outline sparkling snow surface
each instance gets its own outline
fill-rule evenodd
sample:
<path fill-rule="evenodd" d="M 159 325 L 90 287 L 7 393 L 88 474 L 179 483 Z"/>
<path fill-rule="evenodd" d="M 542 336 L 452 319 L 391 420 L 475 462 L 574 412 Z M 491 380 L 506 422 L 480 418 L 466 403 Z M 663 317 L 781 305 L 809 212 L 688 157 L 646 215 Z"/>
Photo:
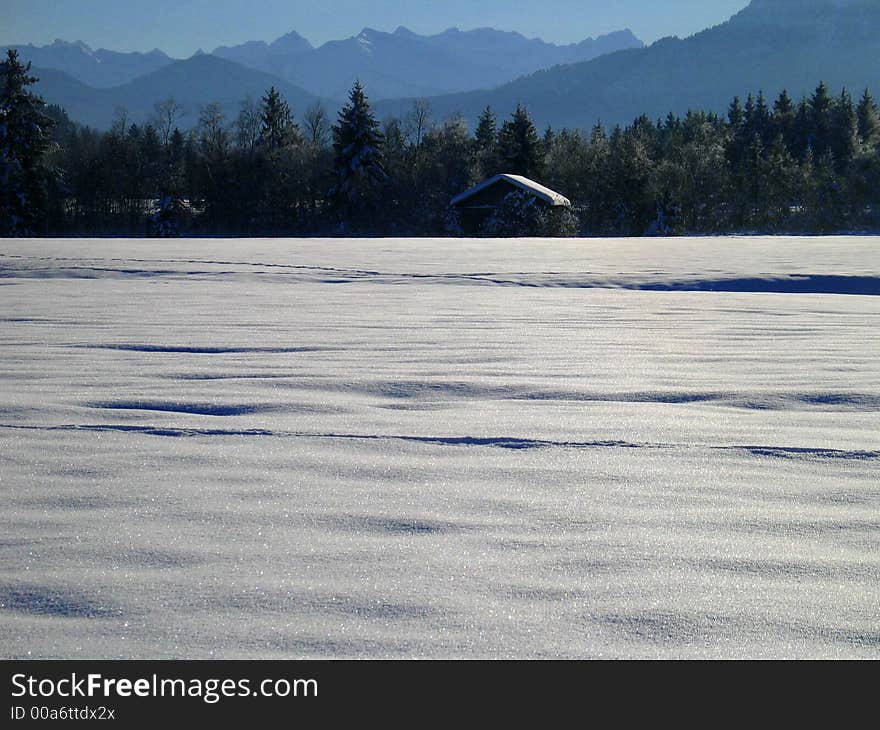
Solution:
<path fill-rule="evenodd" d="M 390 657 L 880 657 L 880 295 L 880 239 L 854 238 L 552 241 L 366 240 L 0 241 L 0 655 L 7 657 L 207 658 Z"/>

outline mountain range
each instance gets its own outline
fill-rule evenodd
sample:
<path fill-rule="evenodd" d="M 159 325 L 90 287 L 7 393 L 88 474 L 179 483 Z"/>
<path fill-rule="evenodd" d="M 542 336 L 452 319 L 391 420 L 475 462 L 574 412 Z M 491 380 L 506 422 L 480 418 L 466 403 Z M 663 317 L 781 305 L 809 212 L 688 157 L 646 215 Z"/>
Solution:
<path fill-rule="evenodd" d="M 867 87 L 880 94 L 880 0 L 754 0 L 726 22 L 686 38 L 666 37 L 645 48 L 628 30 L 569 46 L 558 46 L 491 29 L 461 31 L 453 29 L 431 36 L 420 36 L 402 27 L 391 34 L 367 29 L 352 38 L 315 47 L 293 31 L 272 43 L 252 42 L 176 61 L 157 51 L 146 54 L 120 54 L 59 41 L 47 47 L 19 46 L 24 59 L 34 61 L 34 73 L 41 77 L 38 89 L 48 101 L 64 106 L 73 119 L 101 128 L 108 127 L 116 107 L 126 106 L 133 120 L 145 119 L 156 101 L 172 96 L 187 109 L 181 128 L 196 122 L 199 106 L 217 100 L 232 118 L 244 96 L 260 97 L 271 84 L 280 89 L 300 118 L 305 106 L 322 99 L 332 119 L 354 77 L 361 78 L 380 118 L 408 113 L 415 98 L 429 97 L 434 120 L 461 112 L 472 125 L 487 104 L 504 118 L 521 102 L 527 105 L 539 126 L 586 128 L 600 120 L 607 125 L 628 123 L 643 113 L 655 119 L 697 108 L 723 112 L 733 96 L 762 90 L 770 99 L 785 87 L 794 98 L 811 92 L 822 79 L 836 92 L 846 85 L 855 96 Z"/>
<path fill-rule="evenodd" d="M 219 103 L 228 120 L 233 121 L 239 112 L 241 103 L 247 96 L 257 100 L 271 85 L 276 87 L 299 116 L 313 102 L 321 101 L 327 109 L 335 108 L 337 101 L 323 99 L 271 75 L 207 54 L 200 54 L 183 61 L 175 61 L 123 85 L 110 88 L 95 88 L 82 83 L 63 71 L 52 69 L 33 69 L 34 74 L 39 78 L 36 89 L 47 102 L 61 105 L 73 120 L 100 129 L 109 128 L 118 110 L 124 107 L 130 120 L 141 123 L 153 116 L 154 104 L 172 96 L 183 108 L 177 124 L 182 129 L 189 129 L 197 123 L 201 107 L 214 102 Z"/>
<path fill-rule="evenodd" d="M 271 43 L 250 42 L 239 46 L 216 48 L 213 54 L 277 76 L 319 95 L 343 99 L 357 77 L 364 84 L 373 100 L 406 96 L 426 97 L 445 93 L 495 87 L 525 74 L 560 64 L 589 60 L 606 53 L 628 48 L 640 48 L 645 45 L 627 29 L 568 45 L 557 45 L 537 39 L 529 39 L 518 33 L 485 28 L 468 31 L 452 28 L 435 35 L 420 35 L 400 26 L 393 34 L 368 28 L 347 39 L 329 42 L 317 48 L 296 33 L 290 33 Z"/>
<path fill-rule="evenodd" d="M 856 96 L 868 87 L 880 96 L 880 0 L 755 0 L 726 22 L 684 39 L 664 38 L 643 49 L 624 50 L 589 61 L 543 70 L 488 91 L 444 95 L 429 99 L 436 119 L 460 111 L 471 123 L 488 104 L 505 116 L 521 102 L 527 105 L 539 126 L 586 128 L 600 120 L 607 125 L 631 123 L 640 114 L 659 119 L 671 112 L 682 114 L 693 108 L 724 112 L 732 97 L 762 90 L 771 100 L 784 88 L 796 98 L 811 92 L 823 79 L 835 93 L 845 86 Z M 379 115 L 400 114 L 410 107 L 412 100 L 403 99 L 378 103 Z"/>
<path fill-rule="evenodd" d="M 171 64 L 174 60 L 161 51 L 156 49 L 148 53 L 121 53 L 101 48 L 94 50 L 81 41 L 71 42 L 57 39 L 51 44 L 39 47 L 31 44 L 7 46 L 16 48 L 21 58 L 32 63 L 36 68 L 60 70 L 82 83 L 99 88 L 111 87 L 121 85 Z M 3 48 L 4 55 L 7 48 Z"/>
<path fill-rule="evenodd" d="M 515 33 L 486 28 L 469 31 L 451 29 L 433 36 L 421 36 L 401 27 L 391 34 L 367 28 L 354 37 L 314 47 L 294 30 L 272 42 L 252 41 L 233 47 L 220 46 L 210 54 L 199 52 L 188 60 L 174 60 L 158 49 L 147 53 L 119 53 L 105 49 L 94 50 L 81 41 L 67 42 L 59 39 L 47 46 L 16 45 L 23 60 L 31 62 L 41 79 L 41 89 L 46 98 L 65 107 L 75 120 L 107 128 L 115 107 L 126 106 L 132 118 L 138 118 L 158 100 L 173 96 L 187 109 L 187 121 L 193 121 L 199 105 L 215 100 L 229 108 L 232 93 L 258 97 L 272 84 L 288 96 L 288 100 L 296 109 L 321 97 L 336 106 L 359 77 L 373 99 L 431 95 L 496 86 L 530 72 L 556 64 L 592 58 L 603 53 L 644 45 L 628 29 L 569 45 L 559 46 Z M 230 74 L 229 83 L 223 84 L 223 74 Z M 160 87 L 163 82 L 171 84 L 163 91 Z"/>

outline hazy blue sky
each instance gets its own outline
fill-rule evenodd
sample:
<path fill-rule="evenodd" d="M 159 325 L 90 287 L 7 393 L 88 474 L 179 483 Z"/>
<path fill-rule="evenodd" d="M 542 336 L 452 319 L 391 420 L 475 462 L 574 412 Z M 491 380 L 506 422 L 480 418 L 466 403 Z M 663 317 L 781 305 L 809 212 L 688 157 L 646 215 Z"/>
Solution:
<path fill-rule="evenodd" d="M 149 50 L 157 46 L 175 57 L 187 57 L 200 47 L 206 50 L 250 40 L 271 40 L 294 29 L 317 45 L 324 41 L 351 36 L 366 26 L 389 31 L 402 24 L 419 33 L 438 32 L 453 25 L 465 29 L 483 26 L 515 31 L 554 42 L 572 42 L 627 26 L 648 43 L 666 35 L 686 36 L 722 21 L 748 4 L 748 0 L 551 0 L 540 2 L 519 2 L 515 0 L 147 0 L 0 0 L 0 43 L 48 43 L 57 38 L 86 41 L 89 45 L 117 50 Z"/>

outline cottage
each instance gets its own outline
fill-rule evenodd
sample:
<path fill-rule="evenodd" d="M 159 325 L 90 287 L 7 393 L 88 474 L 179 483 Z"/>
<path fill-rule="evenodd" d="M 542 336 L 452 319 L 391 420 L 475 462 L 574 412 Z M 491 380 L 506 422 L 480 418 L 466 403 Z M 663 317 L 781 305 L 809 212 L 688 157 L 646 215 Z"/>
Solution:
<path fill-rule="evenodd" d="M 450 204 L 458 213 L 462 229 L 469 234 L 476 234 L 481 231 L 485 223 L 498 209 L 507 195 L 512 192 L 521 191 L 534 198 L 538 205 L 551 209 L 565 209 L 571 207 L 571 202 L 564 196 L 534 181 L 520 175 L 506 174 L 499 174 L 484 181 L 453 198 Z"/>

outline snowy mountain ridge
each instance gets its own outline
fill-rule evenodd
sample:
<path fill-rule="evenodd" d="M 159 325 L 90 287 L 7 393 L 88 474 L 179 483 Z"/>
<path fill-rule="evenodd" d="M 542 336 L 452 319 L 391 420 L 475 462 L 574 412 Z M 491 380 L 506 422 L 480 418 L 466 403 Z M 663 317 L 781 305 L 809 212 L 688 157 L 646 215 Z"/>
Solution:
<path fill-rule="evenodd" d="M 463 30 L 454 27 L 433 35 L 420 35 L 403 26 L 390 33 L 367 27 L 349 38 L 329 41 L 316 48 L 294 31 L 271 43 L 252 41 L 236 46 L 215 48 L 213 54 L 258 70 L 273 74 L 319 95 L 342 98 L 355 79 L 360 77 L 375 100 L 400 96 L 424 96 L 498 86 L 525 74 L 560 64 L 589 60 L 603 54 L 627 48 L 640 48 L 645 45 L 628 29 L 566 45 L 558 45 L 535 38 L 529 39 L 519 33 L 486 28 Z"/>
<path fill-rule="evenodd" d="M 294 29 L 270 42 L 254 39 L 238 45 L 216 47 L 210 54 L 253 70 L 269 74 L 321 97 L 344 98 L 356 77 L 364 82 L 374 100 L 406 96 L 425 96 L 495 87 L 528 73 L 559 64 L 581 61 L 624 48 L 637 48 L 645 45 L 627 29 L 568 45 L 557 45 L 517 33 L 485 28 L 465 31 L 454 27 L 434 35 L 420 35 L 400 25 L 392 34 L 368 27 L 346 39 L 328 41 L 316 48 Z M 37 68 L 61 71 L 87 86 L 104 89 L 127 84 L 177 61 L 160 50 L 123 53 L 102 48 L 95 50 L 84 42 L 58 39 L 42 47 L 32 44 L 10 44 L 3 48 L 18 48 L 21 57 Z M 194 55 L 206 53 L 200 49 Z"/>
<path fill-rule="evenodd" d="M 32 44 L 13 44 L 3 47 L 3 53 L 8 48 L 16 48 L 22 58 L 37 67 L 63 71 L 82 83 L 98 88 L 107 88 L 124 84 L 151 73 L 173 63 L 173 59 L 157 48 L 145 53 L 137 52 L 119 52 L 103 48 L 93 49 L 81 40 L 71 42 L 56 38 L 53 43 L 43 46 L 36 46 Z"/>
<path fill-rule="evenodd" d="M 592 60 L 544 69 L 494 88 L 444 95 L 429 99 L 436 117 L 460 111 L 472 124 L 487 104 L 504 113 L 526 103 L 539 126 L 587 128 L 601 120 L 605 125 L 628 124 L 643 113 L 654 120 L 671 112 L 684 115 L 690 109 L 703 109 L 723 113 L 734 95 L 742 96 L 762 90 L 771 101 L 785 88 L 794 98 L 809 94 L 822 80 L 837 94 L 844 86 L 857 96 L 867 87 L 876 94 L 880 92 L 880 0 L 756 0 L 723 23 L 686 38 L 666 37 L 647 47 L 606 54 Z M 377 106 L 383 115 L 401 114 L 412 105 L 411 99 L 385 101 Z"/>

